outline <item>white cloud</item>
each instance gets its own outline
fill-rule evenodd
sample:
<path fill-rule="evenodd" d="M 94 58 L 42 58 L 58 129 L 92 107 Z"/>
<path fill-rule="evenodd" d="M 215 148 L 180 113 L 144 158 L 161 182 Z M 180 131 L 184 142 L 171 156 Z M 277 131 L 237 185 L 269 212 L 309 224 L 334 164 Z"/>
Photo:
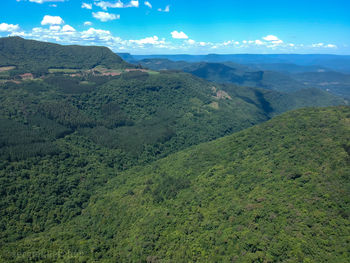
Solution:
<path fill-rule="evenodd" d="M 276 36 L 272 35 L 269 35 L 262 38 L 265 40 L 268 41 L 277 41 L 280 39 Z"/>
<path fill-rule="evenodd" d="M 85 9 L 83 8 L 91 10 L 92 8 L 92 4 L 84 3 L 83 2 L 81 8 L 82 8 Z"/>
<path fill-rule="evenodd" d="M 316 48 L 337 48 L 337 46 L 333 44 L 332 44 L 317 43 L 313 44 L 312 43 L 311 47 Z"/>
<path fill-rule="evenodd" d="M 109 8 L 126 8 L 135 7 L 139 7 L 139 1 L 137 0 L 132 0 L 127 4 L 125 4 L 119 0 L 117 1 L 112 2 L 106 1 L 95 2 L 95 5 L 101 7 L 103 10 L 107 10 Z"/>
<path fill-rule="evenodd" d="M 279 45 L 277 44 L 282 44 L 283 42 L 283 41 L 279 39 L 280 40 L 272 41 L 273 44 Z"/>
<path fill-rule="evenodd" d="M 49 27 L 50 31 L 60 31 L 61 30 L 61 26 L 57 25 L 52 25 Z"/>
<path fill-rule="evenodd" d="M 7 36 L 18 36 L 25 37 L 26 35 L 26 33 L 22 31 L 20 32 L 10 32 L 12 33 Z"/>
<path fill-rule="evenodd" d="M 41 20 L 41 25 L 58 25 L 64 23 L 63 19 L 61 17 L 57 16 L 55 16 L 45 15 L 42 21 Z"/>
<path fill-rule="evenodd" d="M 158 11 L 161 12 L 169 12 L 170 11 L 170 7 L 168 4 L 164 9 L 158 8 Z"/>
<path fill-rule="evenodd" d="M 324 43 L 318 43 L 316 44 L 312 44 L 312 47 L 317 47 L 315 48 L 319 47 L 323 47 L 324 45 Z"/>
<path fill-rule="evenodd" d="M 282 45 L 284 42 L 276 36 L 274 35 L 268 35 L 264 37 L 261 39 L 265 39 L 264 40 L 269 42 L 267 43 L 263 43 L 268 46 L 266 47 L 274 48 L 279 45 Z"/>
<path fill-rule="evenodd" d="M 173 31 L 172 33 L 171 31 L 172 38 L 177 39 L 188 39 L 188 37 L 183 31 L 179 32 L 177 31 Z"/>
<path fill-rule="evenodd" d="M 18 25 L 3 23 L 1 23 L 0 26 L 0 32 L 13 32 L 19 30 L 19 25 L 17 24 Z"/>
<path fill-rule="evenodd" d="M 64 27 L 63 25 L 62 31 L 65 32 L 75 32 L 76 30 L 72 27 L 69 25 L 65 25 Z"/>
<path fill-rule="evenodd" d="M 154 37 L 148 37 L 143 39 L 137 40 L 129 40 L 130 43 L 135 43 L 139 45 L 145 45 L 149 44 L 154 45 L 165 44 L 164 38 L 163 40 L 158 40 L 160 39 L 156 36 L 152 36 Z"/>
<path fill-rule="evenodd" d="M 224 41 L 222 44 L 222 45 L 227 46 L 231 45 L 231 44 L 234 42 L 230 40 L 228 41 Z"/>
<path fill-rule="evenodd" d="M 118 51 L 130 52 L 142 54 L 147 53 L 163 53 L 167 52 L 176 53 L 182 52 L 191 53 L 209 53 L 214 50 L 217 53 L 244 53 L 255 52 L 270 53 L 274 52 L 289 53 L 301 50 L 318 52 L 323 51 L 324 52 L 336 51 L 338 47 L 334 44 L 329 43 L 301 44 L 284 42 L 280 39 L 270 38 L 275 40 L 266 41 L 262 39 L 253 40 L 249 39 L 241 41 L 233 40 L 227 40 L 220 42 L 204 42 L 199 39 L 196 41 L 189 38 L 183 31 L 174 31 L 170 33 L 175 36 L 174 40 L 169 36 L 168 40 L 159 37 L 155 35 L 139 39 L 122 39 L 111 32 L 107 30 L 90 27 L 83 31 L 78 31 L 71 26 L 64 24 L 56 24 L 58 22 L 47 24 L 48 26 L 37 27 L 28 31 L 22 32 L 18 25 L 11 25 L 4 23 L 0 24 L 0 31 L 4 32 L 3 35 L 12 36 L 18 35 L 27 38 L 43 41 L 54 42 L 62 44 L 70 44 L 91 45 L 106 46 L 117 52 Z M 87 26 L 91 25 L 90 20 L 83 23 Z M 183 39 L 179 42 L 175 39 Z M 13 32 L 9 30 L 18 30 Z"/>
<path fill-rule="evenodd" d="M 149 1 L 145 1 L 144 4 L 146 6 L 150 8 L 152 8 L 152 6 L 150 2 Z"/>
<path fill-rule="evenodd" d="M 107 30 L 98 29 L 92 28 L 87 29 L 89 30 L 83 31 L 81 33 L 81 38 L 86 39 L 97 38 L 110 39 L 108 38 L 112 37 L 111 32 Z"/>
<path fill-rule="evenodd" d="M 139 7 L 139 1 L 137 0 L 131 0 L 133 1 L 129 1 L 131 2 L 127 5 L 125 6 L 128 7 Z"/>
<path fill-rule="evenodd" d="M 100 7 L 104 10 L 107 10 L 107 8 L 123 8 L 124 5 L 120 0 L 116 2 L 115 3 L 102 1 L 100 2 L 95 3 L 95 5 Z"/>
<path fill-rule="evenodd" d="M 63 2 L 66 0 L 29 0 L 29 2 L 31 2 L 41 4 L 48 2 Z M 17 0 L 18 2 L 21 1 L 26 1 L 24 0 Z"/>
<path fill-rule="evenodd" d="M 191 39 L 190 39 L 186 41 L 188 44 L 193 45 L 197 42 L 196 41 Z"/>
<path fill-rule="evenodd" d="M 36 33 L 40 33 L 44 31 L 44 28 L 38 27 L 35 28 L 34 29 L 33 27 L 32 32 Z"/>
<path fill-rule="evenodd" d="M 92 14 L 94 18 L 95 18 L 103 22 L 105 22 L 113 20 L 120 19 L 120 15 L 112 14 L 105 12 L 96 12 L 98 13 L 93 12 Z"/>

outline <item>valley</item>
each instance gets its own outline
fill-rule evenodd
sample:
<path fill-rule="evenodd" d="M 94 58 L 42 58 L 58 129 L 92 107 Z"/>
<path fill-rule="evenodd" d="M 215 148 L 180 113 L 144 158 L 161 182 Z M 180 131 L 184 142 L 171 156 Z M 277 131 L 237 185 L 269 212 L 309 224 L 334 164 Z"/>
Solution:
<path fill-rule="evenodd" d="M 150 57 L 132 64 L 132 55 L 127 62 L 106 47 L 61 45 L 8 36 L 0 40 L 0 262 L 307 262 L 345 262 L 349 260 L 349 188 L 350 108 L 348 104 L 347 73 L 328 71 L 302 71 L 316 68 L 307 64 L 301 67 L 285 64 L 285 68 L 292 68 L 294 73 L 260 69 L 239 62 L 175 61 Z"/>

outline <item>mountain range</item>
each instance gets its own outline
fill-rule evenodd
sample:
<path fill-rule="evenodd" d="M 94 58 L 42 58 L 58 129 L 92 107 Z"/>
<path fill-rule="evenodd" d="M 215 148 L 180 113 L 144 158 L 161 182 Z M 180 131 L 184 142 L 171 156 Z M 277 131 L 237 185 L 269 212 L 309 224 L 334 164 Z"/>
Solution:
<path fill-rule="evenodd" d="M 274 262 L 347 262 L 350 258 L 348 247 L 350 233 L 349 220 L 350 109 L 345 98 L 314 87 L 300 86 L 283 90 L 262 86 L 272 82 L 283 83 L 276 76 L 265 71 L 253 71 L 249 66 L 232 63 L 198 63 L 159 61 L 170 65 L 179 64 L 181 68 L 164 69 L 127 63 L 107 48 L 95 47 L 63 46 L 14 37 L 0 38 L 0 262 Z M 264 85 L 247 85 L 248 81 L 259 83 Z M 155 60 L 151 60 L 151 65 L 160 65 Z M 305 81 L 301 72 L 299 82 Z M 314 74 L 315 84 L 319 77 Z"/>
<path fill-rule="evenodd" d="M 177 70 L 187 72 L 202 78 L 212 81 L 222 83 L 234 83 L 242 86 L 257 87 L 284 92 L 291 92 L 308 88 L 318 88 L 342 97 L 350 98 L 350 74 L 333 71 L 325 68 L 313 66 L 305 66 L 286 64 L 281 63 L 277 64 L 238 64 L 235 62 L 200 62 L 172 61 L 168 59 L 157 58 L 151 59 L 144 59 L 136 62 L 144 67 L 156 70 Z"/>

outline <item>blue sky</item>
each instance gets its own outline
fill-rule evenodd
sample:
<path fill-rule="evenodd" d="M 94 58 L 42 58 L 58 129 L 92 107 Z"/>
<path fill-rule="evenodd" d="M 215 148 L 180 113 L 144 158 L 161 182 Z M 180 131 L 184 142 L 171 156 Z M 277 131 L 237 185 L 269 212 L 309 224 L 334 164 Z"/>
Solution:
<path fill-rule="evenodd" d="M 205 1 L 183 0 L 150 0 L 146 1 L 128 0 L 10 0 L 1 0 L 0 7 L 0 36 L 18 35 L 27 38 L 66 44 L 97 45 L 109 46 L 115 52 L 129 52 L 133 54 L 164 54 L 253 53 L 263 54 L 274 53 L 309 53 L 350 54 L 350 0 L 209 0 Z"/>

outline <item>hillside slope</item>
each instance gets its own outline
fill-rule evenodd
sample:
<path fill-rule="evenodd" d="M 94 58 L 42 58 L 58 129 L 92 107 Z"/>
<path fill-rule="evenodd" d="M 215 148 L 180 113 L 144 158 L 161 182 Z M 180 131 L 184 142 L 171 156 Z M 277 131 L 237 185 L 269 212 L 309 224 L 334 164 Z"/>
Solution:
<path fill-rule="evenodd" d="M 212 83 L 186 73 L 151 71 L 139 68 L 109 69 L 107 64 L 89 69 L 95 59 L 90 59 L 84 47 L 74 47 L 78 52 L 64 51 L 70 57 L 77 53 L 82 54 L 82 61 L 86 55 L 87 69 L 59 68 L 49 55 L 45 74 L 20 74 L 19 68 L 1 68 L 0 81 L 0 186 L 0 247 L 5 247 L 12 242 L 16 242 L 36 234 L 45 233 L 54 227 L 67 223 L 81 214 L 97 190 L 125 170 L 138 165 L 142 166 L 181 150 L 197 144 L 210 141 L 268 120 L 272 117 L 285 111 L 301 107 L 338 105 L 346 102 L 342 99 L 323 93 L 305 91 L 307 97 L 254 88 L 250 88 Z M 9 38 L 27 45 L 24 49 L 33 51 L 31 44 L 47 47 L 46 53 L 51 54 L 61 48 L 69 48 L 47 43 L 29 41 L 16 38 Z M 15 53 L 6 55 L 17 57 Z"/>
<path fill-rule="evenodd" d="M 305 73 L 294 74 L 292 77 L 300 82 L 302 82 L 309 87 L 313 87 L 329 91 L 336 95 L 341 96 L 346 98 L 350 98 L 350 74 L 345 74 L 337 72 L 303 72 Z"/>
<path fill-rule="evenodd" d="M 193 63 L 182 61 L 173 61 L 166 59 L 143 59 L 138 62 L 144 67 L 156 70 L 180 70 L 189 73 L 207 80 L 219 83 L 231 83 L 243 86 L 256 87 L 284 92 L 295 92 L 302 89 L 311 88 L 318 88 L 342 97 L 349 98 L 349 81 L 350 75 L 338 72 L 332 72 L 319 67 L 297 66 L 294 68 L 289 64 L 254 64 L 247 66 L 229 62 L 216 63 L 212 62 L 207 62 Z M 293 69 L 288 72 L 289 68 Z"/>
<path fill-rule="evenodd" d="M 20 260 L 22 256 L 35 254 L 36 260 L 73 261 L 92 262 L 96 260 L 108 262 L 309 262 L 346 262 L 350 260 L 349 247 L 350 227 L 349 223 L 350 209 L 350 107 L 334 107 L 333 108 L 305 109 L 289 112 L 262 124 L 232 135 L 182 151 L 144 167 L 135 168 L 118 175 L 99 190 L 79 216 L 67 223 L 54 228 L 47 232 L 29 237 L 2 248 L 1 255 L 6 262 Z"/>
<path fill-rule="evenodd" d="M 255 70 L 238 64 L 230 63 L 210 63 L 206 62 L 196 63 L 190 63 L 182 61 L 172 61 L 164 59 L 145 59 L 138 62 L 144 67 L 156 70 L 166 69 L 171 70 L 180 70 L 194 75 L 207 80 L 219 83 L 232 83 L 237 85 L 262 88 L 282 92 L 294 92 L 303 89 L 308 88 L 308 86 L 290 76 L 290 75 L 274 71 L 267 71 Z"/>
<path fill-rule="evenodd" d="M 326 68 L 332 70 L 346 73 L 350 73 L 350 68 L 349 64 L 350 60 L 350 56 L 348 55 L 315 54 L 219 54 L 197 55 L 180 55 L 133 55 L 133 59 L 137 60 L 150 59 L 167 59 L 175 61 L 183 61 L 192 63 L 199 62 L 206 62 L 217 63 L 232 62 L 249 66 L 269 64 L 293 64 L 299 66 L 306 66 L 317 67 L 320 69 Z"/>
<path fill-rule="evenodd" d="M 38 79 L 17 81 L 11 80 L 0 83 L 0 184 L 2 188 L 0 192 L 0 242 L 8 242 L 22 239 L 35 233 L 39 233 L 70 220 L 80 214 L 97 188 L 103 185 L 121 171 L 137 165 L 143 165 L 193 145 L 209 141 L 236 132 L 267 120 L 275 115 L 297 107 L 335 105 L 343 103 L 342 99 L 325 96 L 316 92 L 301 99 L 293 95 L 252 88 L 214 84 L 185 73 L 166 73 L 132 71 L 113 76 L 97 75 L 93 73 L 75 74 L 64 73 L 48 74 Z"/>
<path fill-rule="evenodd" d="M 0 66 L 14 66 L 19 70 L 27 71 L 31 72 L 36 71 L 44 71 L 50 68 L 62 68 L 85 69 L 89 69 L 100 65 L 110 68 L 123 68 L 130 64 L 125 62 L 117 55 L 109 49 L 105 47 L 81 46 L 66 46 L 32 40 L 28 40 L 18 37 L 8 37 L 6 38 L 0 38 Z"/>

